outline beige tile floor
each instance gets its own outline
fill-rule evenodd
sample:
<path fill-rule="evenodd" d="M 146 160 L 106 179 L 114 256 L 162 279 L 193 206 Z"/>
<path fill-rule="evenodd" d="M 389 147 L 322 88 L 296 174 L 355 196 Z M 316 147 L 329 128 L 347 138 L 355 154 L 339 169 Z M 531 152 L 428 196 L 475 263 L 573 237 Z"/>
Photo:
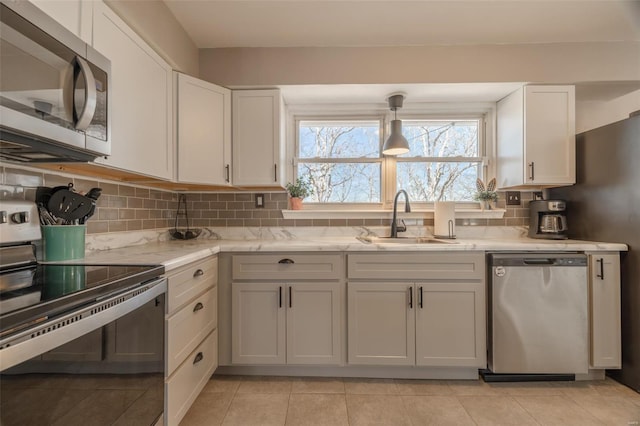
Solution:
<path fill-rule="evenodd" d="M 481 381 L 452 381 L 416 380 L 316 378 L 225 376 L 216 375 L 208 383 L 183 420 L 180 426 L 221 425 L 325 425 L 329 426 L 352 425 L 457 425 L 605 425 L 640 426 L 640 394 L 612 380 L 583 382 L 502 383 L 487 384 Z"/>

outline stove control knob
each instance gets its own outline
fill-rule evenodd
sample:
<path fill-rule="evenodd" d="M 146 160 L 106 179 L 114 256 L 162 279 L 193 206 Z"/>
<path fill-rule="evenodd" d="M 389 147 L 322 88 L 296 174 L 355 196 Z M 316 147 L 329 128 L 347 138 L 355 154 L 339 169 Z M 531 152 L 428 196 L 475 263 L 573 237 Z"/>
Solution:
<path fill-rule="evenodd" d="M 11 221 L 16 224 L 21 224 L 29 222 L 30 218 L 30 215 L 28 211 L 22 211 L 24 212 L 19 212 L 11 214 Z"/>

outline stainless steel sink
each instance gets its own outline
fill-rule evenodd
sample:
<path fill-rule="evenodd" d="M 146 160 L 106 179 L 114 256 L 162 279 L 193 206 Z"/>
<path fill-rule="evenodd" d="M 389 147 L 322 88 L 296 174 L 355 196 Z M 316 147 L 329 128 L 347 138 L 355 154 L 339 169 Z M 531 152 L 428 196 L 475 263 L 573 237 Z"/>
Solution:
<path fill-rule="evenodd" d="M 456 244 L 459 242 L 451 240 L 439 239 L 432 237 L 398 237 L 394 238 L 390 237 L 362 237 L 357 239 L 367 243 L 380 244 L 409 244 L 407 245 L 416 244 Z"/>

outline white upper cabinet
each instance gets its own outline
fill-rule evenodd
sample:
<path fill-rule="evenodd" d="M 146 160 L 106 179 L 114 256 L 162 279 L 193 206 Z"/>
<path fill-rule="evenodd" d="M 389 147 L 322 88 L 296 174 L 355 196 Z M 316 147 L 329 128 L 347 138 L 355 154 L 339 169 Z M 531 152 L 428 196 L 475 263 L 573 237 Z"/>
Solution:
<path fill-rule="evenodd" d="M 505 188 L 523 186 L 559 186 L 575 184 L 575 86 L 537 86 L 531 85 L 520 89 L 501 100 L 497 104 L 497 158 L 496 175 L 499 188 Z"/>
<path fill-rule="evenodd" d="M 70 31 L 87 43 L 91 43 L 93 2 L 88 0 L 31 0 L 31 2 Z"/>
<path fill-rule="evenodd" d="M 233 154 L 232 180 L 235 186 L 283 186 L 284 170 L 282 157 L 284 153 L 282 124 L 281 120 L 282 116 L 283 103 L 279 90 L 239 90 L 233 92 L 233 138 L 232 142 Z"/>
<path fill-rule="evenodd" d="M 97 162 L 116 168 L 163 179 L 172 180 L 174 176 L 174 146 L 172 130 L 173 120 L 172 104 L 173 78 L 171 67 L 107 6 L 99 1 L 93 4 L 93 47 L 111 60 L 112 81 L 110 95 L 112 116 L 111 125 L 112 153 L 108 159 L 98 159 Z"/>
<path fill-rule="evenodd" d="M 231 171 L 231 90 L 179 73 L 175 73 L 177 87 L 176 94 L 176 127 L 178 158 L 177 178 L 178 182 L 214 185 L 230 185 Z"/>

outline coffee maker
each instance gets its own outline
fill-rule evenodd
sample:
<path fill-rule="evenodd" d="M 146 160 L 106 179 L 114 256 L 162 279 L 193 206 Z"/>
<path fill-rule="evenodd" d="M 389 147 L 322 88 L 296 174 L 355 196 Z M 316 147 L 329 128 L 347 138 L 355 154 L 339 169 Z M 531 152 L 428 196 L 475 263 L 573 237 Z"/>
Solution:
<path fill-rule="evenodd" d="M 529 233 L 529 238 L 554 239 L 568 239 L 567 233 L 568 229 L 566 215 L 566 203 L 562 200 L 536 200 L 529 203 L 530 216 Z"/>

